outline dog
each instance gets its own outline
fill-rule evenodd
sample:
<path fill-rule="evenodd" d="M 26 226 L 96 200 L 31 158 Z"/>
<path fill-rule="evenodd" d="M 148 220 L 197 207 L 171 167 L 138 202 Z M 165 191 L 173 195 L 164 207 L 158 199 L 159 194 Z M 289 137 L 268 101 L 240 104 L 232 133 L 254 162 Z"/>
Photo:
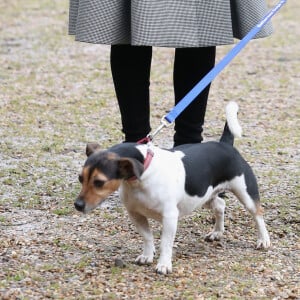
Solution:
<path fill-rule="evenodd" d="M 203 207 L 211 209 L 215 216 L 215 222 L 213 230 L 204 238 L 209 241 L 221 240 L 224 230 L 224 219 L 225 201 L 219 196 L 221 192 L 231 191 L 252 215 L 255 221 L 258 232 L 257 248 L 268 248 L 270 244 L 270 238 L 263 217 L 263 210 L 260 204 L 258 185 L 254 174 L 250 166 L 233 146 L 234 136 L 241 136 L 241 128 L 237 120 L 238 105 L 234 102 L 230 102 L 226 107 L 226 122 L 220 141 L 211 141 L 202 143 L 182 145 L 168 150 L 159 148 L 150 143 L 146 144 L 124 143 L 118 144 L 102 152 L 99 145 L 94 143 L 88 143 L 86 150 L 87 158 L 79 178 L 82 187 L 79 195 L 74 204 L 77 210 L 86 213 L 94 209 L 112 193 L 119 189 L 120 197 L 129 214 L 130 218 L 143 238 L 144 245 L 142 254 L 136 258 L 136 263 L 141 265 L 153 263 L 155 250 L 153 236 L 149 227 L 148 219 L 152 218 L 162 223 L 160 254 L 156 268 L 156 272 L 162 274 L 172 273 L 172 250 L 179 218 L 189 214 L 197 208 Z"/>

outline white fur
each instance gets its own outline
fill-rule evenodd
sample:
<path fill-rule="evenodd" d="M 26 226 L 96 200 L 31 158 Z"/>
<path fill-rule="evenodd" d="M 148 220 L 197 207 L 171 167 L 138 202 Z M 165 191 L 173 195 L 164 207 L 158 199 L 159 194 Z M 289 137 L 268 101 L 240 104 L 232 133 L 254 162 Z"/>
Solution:
<path fill-rule="evenodd" d="M 239 108 L 237 103 L 233 101 L 231 101 L 227 104 L 226 109 L 226 117 L 227 123 L 232 134 L 236 137 L 241 137 L 242 135 L 242 129 L 238 121 L 237 115 Z"/>
<path fill-rule="evenodd" d="M 215 215 L 216 222 L 215 223 L 213 231 L 208 234 L 205 236 L 205 240 L 210 241 L 219 240 L 222 238 L 224 230 L 224 218 L 225 206 L 225 202 L 222 198 L 218 197 L 215 197 L 214 199 L 206 204 L 205 205 L 206 208 L 208 208 L 212 209 Z"/>
<path fill-rule="evenodd" d="M 259 236 L 257 242 L 257 249 L 270 247 L 271 241 L 270 243 L 270 238 L 267 230 L 265 224 L 263 217 L 260 215 L 254 215 L 254 218 L 259 232 Z"/>
<path fill-rule="evenodd" d="M 166 274 L 172 272 L 172 249 L 177 228 L 178 218 L 191 213 L 195 209 L 204 206 L 212 209 L 216 217 L 216 223 L 212 232 L 207 235 L 205 239 L 212 240 L 219 240 L 222 236 L 224 229 L 224 217 L 225 203 L 223 199 L 217 197 L 218 193 L 225 190 L 232 190 L 243 204 L 254 216 L 259 232 L 258 246 L 266 248 L 270 245 L 270 240 L 262 218 L 256 216 L 254 204 L 247 192 L 244 175 L 237 177 L 214 188 L 211 186 L 207 187 L 207 191 L 203 197 L 193 196 L 189 196 L 185 191 L 185 170 L 181 158 L 184 154 L 180 151 L 170 152 L 153 146 L 154 156 L 149 168 L 142 175 L 140 180 L 130 181 L 123 181 L 120 188 L 120 196 L 128 212 L 130 217 L 136 226 L 138 231 L 142 235 L 144 242 L 144 249 L 142 254 L 136 258 L 136 262 L 140 264 L 148 264 L 153 262 L 154 249 L 154 240 L 147 219 L 152 218 L 163 223 L 161 240 L 160 255 L 156 269 L 158 273 Z M 145 157 L 147 147 L 145 144 L 137 147 Z"/>

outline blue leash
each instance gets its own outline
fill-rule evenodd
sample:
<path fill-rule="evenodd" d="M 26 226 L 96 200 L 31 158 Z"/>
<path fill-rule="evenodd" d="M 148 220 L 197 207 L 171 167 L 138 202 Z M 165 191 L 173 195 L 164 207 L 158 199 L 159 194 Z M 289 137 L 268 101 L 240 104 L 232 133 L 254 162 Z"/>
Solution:
<path fill-rule="evenodd" d="M 217 76 L 234 58 L 246 45 L 262 28 L 281 8 L 285 4 L 287 0 L 281 0 L 277 5 L 273 7 L 267 15 L 263 18 L 261 22 L 254 27 L 243 39 L 238 42 L 218 64 L 204 77 L 202 79 L 199 83 L 195 85 L 191 91 L 187 93 L 185 97 L 181 99 L 179 103 L 166 115 L 162 119 L 162 123 L 154 133 L 148 136 L 152 139 L 162 128 L 167 126 L 174 122 L 174 121 L 186 108 Z"/>

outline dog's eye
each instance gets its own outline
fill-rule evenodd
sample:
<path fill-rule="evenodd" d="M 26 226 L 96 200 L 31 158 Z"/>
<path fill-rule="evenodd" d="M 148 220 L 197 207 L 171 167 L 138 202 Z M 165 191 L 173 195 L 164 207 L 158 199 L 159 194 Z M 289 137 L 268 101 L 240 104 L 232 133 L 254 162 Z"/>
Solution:
<path fill-rule="evenodd" d="M 84 176 L 80 175 L 78 177 L 79 182 L 82 184 L 83 182 L 83 177 Z"/>
<path fill-rule="evenodd" d="M 95 180 L 94 181 L 94 185 L 96 188 L 100 188 L 104 185 L 105 181 L 97 179 Z"/>

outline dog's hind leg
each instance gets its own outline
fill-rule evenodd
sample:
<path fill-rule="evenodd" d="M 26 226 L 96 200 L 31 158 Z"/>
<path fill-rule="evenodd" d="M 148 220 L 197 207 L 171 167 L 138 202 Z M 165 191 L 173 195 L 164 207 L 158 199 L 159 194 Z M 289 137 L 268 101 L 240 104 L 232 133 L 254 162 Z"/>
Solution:
<path fill-rule="evenodd" d="M 266 248 L 270 247 L 270 239 L 263 217 L 263 209 L 260 204 L 258 188 L 256 182 L 255 176 L 249 178 L 249 173 L 248 177 L 247 184 L 245 180 L 244 175 L 236 178 L 232 181 L 232 190 L 239 200 L 244 206 L 252 215 L 255 221 L 258 232 L 257 248 Z"/>
<path fill-rule="evenodd" d="M 137 229 L 138 233 L 140 233 L 142 236 L 144 244 L 143 247 L 143 253 L 136 258 L 135 262 L 139 265 L 152 264 L 155 251 L 155 249 L 153 235 L 150 229 L 149 224 L 147 218 L 142 215 L 136 213 L 130 212 L 129 211 L 129 215 L 132 221 L 135 225 Z"/>
<path fill-rule="evenodd" d="M 255 214 L 253 214 L 254 219 L 256 223 L 258 230 L 258 232 L 257 249 L 264 248 L 264 249 L 269 248 L 271 244 L 269 234 L 266 228 L 266 226 L 263 217 L 263 208 L 259 205 Z"/>
<path fill-rule="evenodd" d="M 224 221 L 225 201 L 221 198 L 217 196 L 215 198 L 204 205 L 205 208 L 209 208 L 210 209 L 214 212 L 215 218 L 215 222 L 213 230 L 210 233 L 205 236 L 205 241 L 209 241 L 209 242 L 221 239 L 223 235 L 224 229 Z"/>

